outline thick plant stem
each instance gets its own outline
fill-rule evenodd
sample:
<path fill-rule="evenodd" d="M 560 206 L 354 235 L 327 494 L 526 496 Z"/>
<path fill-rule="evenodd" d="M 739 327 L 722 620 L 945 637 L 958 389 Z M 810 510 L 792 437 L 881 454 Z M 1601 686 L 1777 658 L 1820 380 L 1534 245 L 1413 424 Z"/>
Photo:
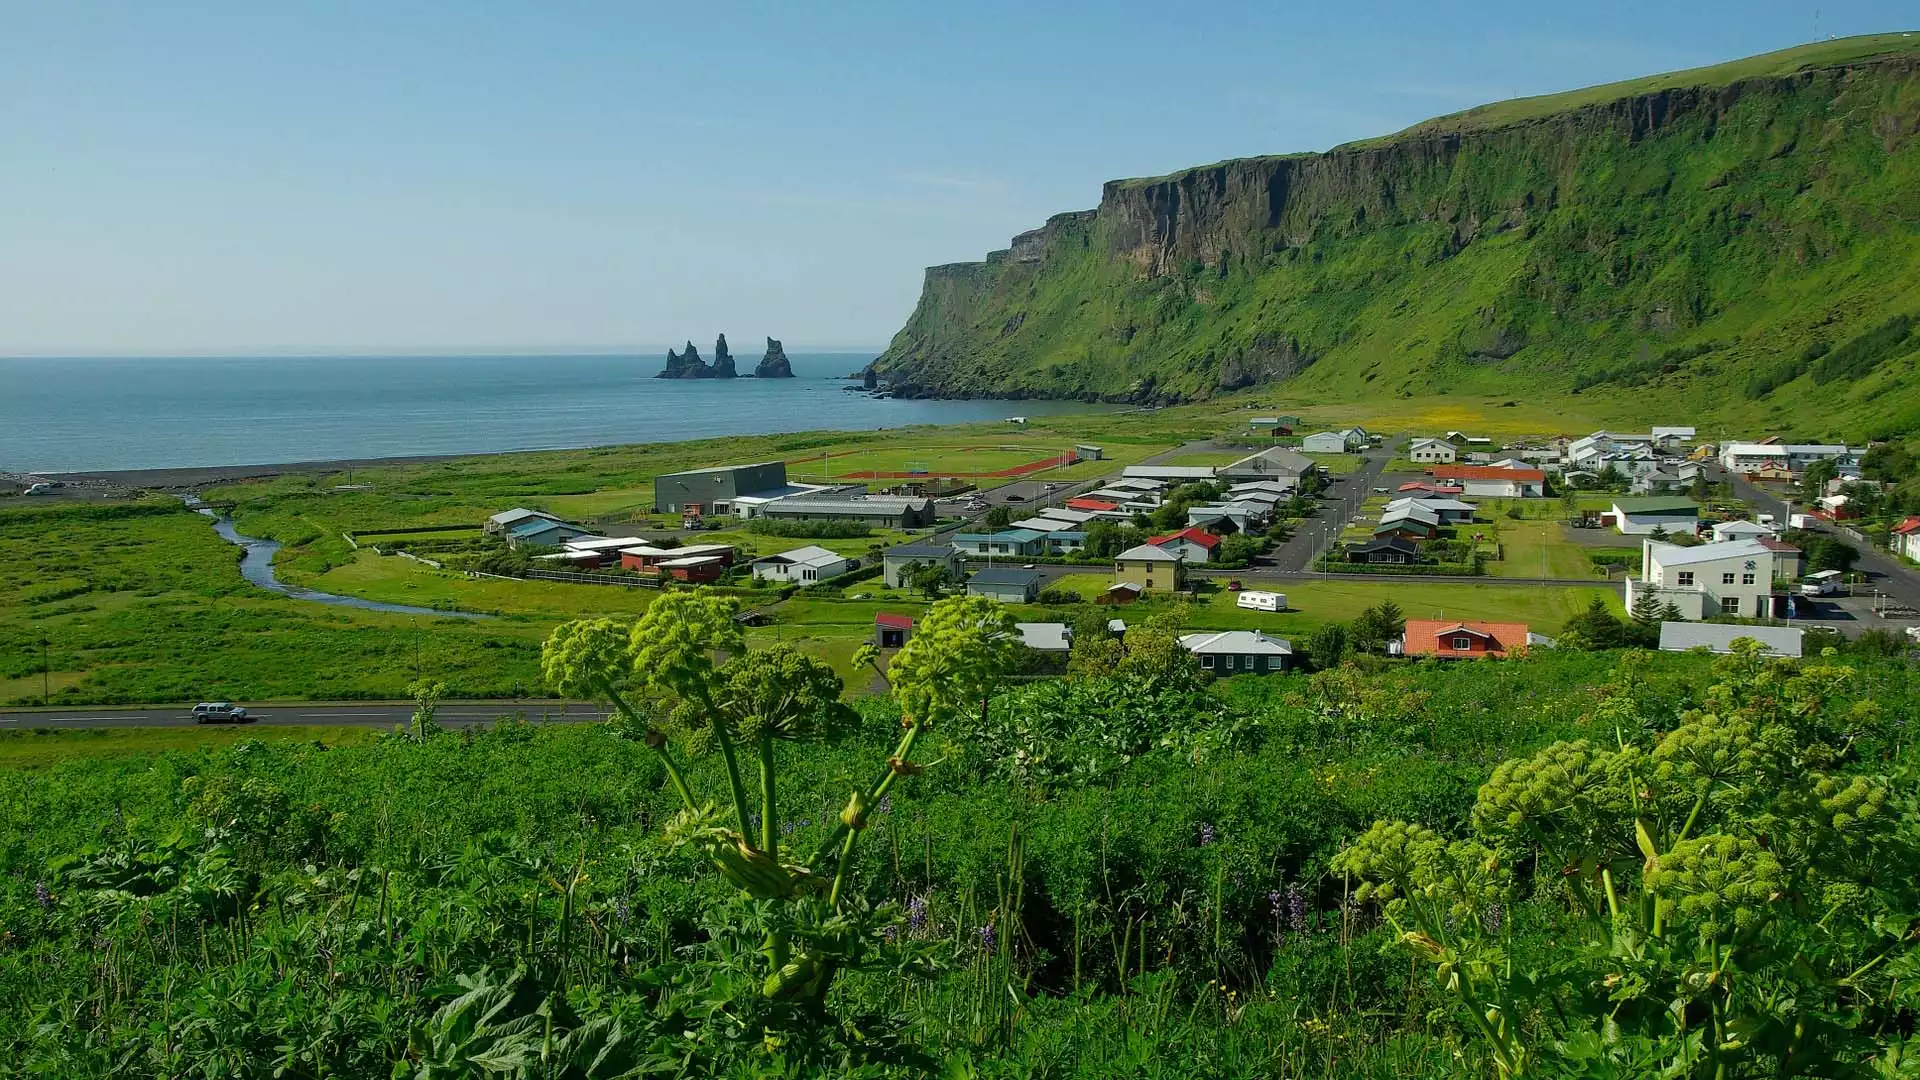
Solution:
<path fill-rule="evenodd" d="M 908 762 L 924 724 L 914 722 L 907 730 L 887 764 L 883 765 L 881 774 L 870 787 L 867 796 L 867 801 L 870 806 L 876 805 L 890 788 L 896 773 L 893 767 L 893 761 Z M 818 847 L 810 864 L 817 864 L 837 846 L 850 829 L 843 823 L 837 823 L 833 829 Z"/>
<path fill-rule="evenodd" d="M 649 742 L 650 747 L 660 759 L 671 783 L 681 798 L 686 809 L 693 810 L 697 807 L 691 790 L 677 764 L 673 759 L 665 743 L 654 744 Z M 600 682 L 602 691 L 621 714 L 636 724 L 644 723 L 614 688 L 609 680 L 602 678 Z"/>
<path fill-rule="evenodd" d="M 726 768 L 739 831 L 742 838 L 749 838 L 748 825 L 749 817 L 747 796 L 735 748 L 732 740 L 726 731 L 719 712 L 708 693 L 703 689 L 700 693 L 701 703 L 705 708 L 710 729 L 721 752 Z"/>
<path fill-rule="evenodd" d="M 777 862 L 778 856 L 778 832 L 775 767 L 773 738 L 770 730 L 763 729 L 756 738 L 762 808 L 761 835 L 761 849 Z M 769 931 L 764 948 L 770 972 L 777 973 L 787 964 L 789 957 L 789 938 L 784 930 Z"/>

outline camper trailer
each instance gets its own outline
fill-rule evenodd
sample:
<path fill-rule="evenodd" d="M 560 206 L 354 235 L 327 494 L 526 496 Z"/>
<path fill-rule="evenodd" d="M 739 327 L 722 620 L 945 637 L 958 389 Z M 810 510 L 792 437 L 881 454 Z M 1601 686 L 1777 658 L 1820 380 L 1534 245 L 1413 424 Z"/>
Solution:
<path fill-rule="evenodd" d="M 1243 591 L 1238 594 L 1236 605 L 1241 608 L 1270 612 L 1278 612 L 1286 609 L 1287 603 L 1285 595 L 1276 593 L 1259 591 Z"/>

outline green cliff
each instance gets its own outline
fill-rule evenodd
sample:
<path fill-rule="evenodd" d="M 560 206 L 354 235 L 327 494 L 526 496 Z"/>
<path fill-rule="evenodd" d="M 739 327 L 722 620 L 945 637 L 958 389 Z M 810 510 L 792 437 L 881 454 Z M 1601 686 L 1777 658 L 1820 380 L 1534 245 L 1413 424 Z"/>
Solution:
<path fill-rule="evenodd" d="M 1285 394 L 1342 401 L 1448 393 L 1657 399 L 1662 413 L 1854 436 L 1920 428 L 1920 337 L 1902 317 L 1920 313 L 1920 34 L 1838 40 L 1693 71 L 1478 108 L 1325 153 L 1237 159 L 1157 178 L 1108 182 L 1097 209 L 1058 215 L 981 262 L 930 267 L 918 308 L 873 368 L 899 396 L 1033 396 L 1171 403 L 1285 381 Z"/>

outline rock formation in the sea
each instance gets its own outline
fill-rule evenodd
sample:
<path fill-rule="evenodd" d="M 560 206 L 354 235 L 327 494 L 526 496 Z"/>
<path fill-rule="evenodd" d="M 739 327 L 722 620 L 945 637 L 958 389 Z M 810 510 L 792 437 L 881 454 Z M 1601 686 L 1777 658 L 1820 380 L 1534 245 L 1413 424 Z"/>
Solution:
<path fill-rule="evenodd" d="M 869 365 L 861 374 L 863 389 L 873 391 L 878 389 L 878 374 L 873 366 Z"/>
<path fill-rule="evenodd" d="M 779 340 L 768 337 L 766 352 L 756 369 L 755 376 L 759 378 L 790 378 L 794 377 L 789 360 Z"/>
<path fill-rule="evenodd" d="M 714 370 L 703 361 L 693 343 L 689 340 L 686 344 L 684 352 L 676 355 L 674 351 L 669 348 L 666 367 L 656 378 L 671 379 L 687 379 L 710 378 L 714 376 Z"/>
<path fill-rule="evenodd" d="M 737 373 L 734 359 L 729 350 L 724 333 L 718 335 L 715 346 L 711 377 L 725 379 L 737 378 Z"/>

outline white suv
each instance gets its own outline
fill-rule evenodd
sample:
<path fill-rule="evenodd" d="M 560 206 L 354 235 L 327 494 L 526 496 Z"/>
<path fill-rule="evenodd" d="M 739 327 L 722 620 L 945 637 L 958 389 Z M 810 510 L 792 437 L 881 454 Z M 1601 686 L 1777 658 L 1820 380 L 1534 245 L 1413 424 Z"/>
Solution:
<path fill-rule="evenodd" d="M 245 723 L 251 719 L 244 707 L 236 706 L 229 702 L 207 702 L 196 705 L 192 711 L 196 723 Z"/>

